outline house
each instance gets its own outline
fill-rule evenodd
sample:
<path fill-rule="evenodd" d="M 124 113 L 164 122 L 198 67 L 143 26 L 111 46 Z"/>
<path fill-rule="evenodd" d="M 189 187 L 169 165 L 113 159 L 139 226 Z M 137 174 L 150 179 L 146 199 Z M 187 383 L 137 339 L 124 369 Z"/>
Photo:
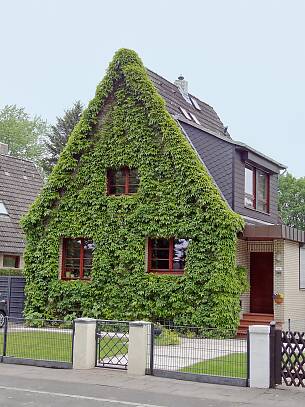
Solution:
<path fill-rule="evenodd" d="M 24 264 L 23 251 L 24 253 L 25 239 L 20 224 L 21 217 L 28 211 L 29 207 L 40 191 L 42 186 L 42 180 L 34 164 L 30 161 L 14 157 L 8 155 L 8 145 L 0 143 L 0 269 L 22 269 Z"/>
<path fill-rule="evenodd" d="M 301 310 L 305 304 L 302 249 L 304 234 L 280 224 L 277 207 L 278 174 L 286 167 L 248 146 L 233 140 L 213 109 L 188 92 L 187 83 L 182 76 L 173 84 L 144 67 L 134 51 L 120 50 L 116 54 L 103 81 L 98 85 L 96 94 L 69 139 L 68 143 L 42 192 L 35 202 L 23 223 L 27 238 L 26 259 L 27 297 L 26 314 L 51 318 L 82 314 L 112 319 L 144 318 L 172 320 L 177 323 L 236 329 L 241 311 L 243 315 L 240 331 L 252 321 L 267 322 L 274 318 L 283 324 L 290 318 L 301 327 L 305 324 Z M 285 295 L 283 304 L 274 304 L 273 296 L 276 292 Z M 243 269 L 235 267 L 236 261 L 248 274 L 250 289 L 245 292 L 247 285 Z"/>

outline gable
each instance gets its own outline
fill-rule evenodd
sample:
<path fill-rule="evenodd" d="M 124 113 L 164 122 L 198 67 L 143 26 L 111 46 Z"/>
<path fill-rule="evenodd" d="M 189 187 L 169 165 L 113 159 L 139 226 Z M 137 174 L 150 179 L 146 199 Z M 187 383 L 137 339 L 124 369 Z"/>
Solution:
<path fill-rule="evenodd" d="M 157 92 L 140 60 L 133 51 L 121 50 L 116 53 L 102 82 L 98 85 L 96 93 L 70 137 L 40 196 L 36 200 L 23 223 L 27 236 L 26 263 L 25 271 L 29 292 L 26 313 L 63 318 L 76 308 L 86 316 L 93 315 L 111 319 L 142 318 L 171 318 L 181 322 L 233 327 L 238 323 L 239 299 L 242 284 L 235 268 L 235 251 L 236 233 L 244 226 L 241 218 L 229 209 L 202 163 L 175 121 L 167 111 L 163 100 Z M 190 239 L 185 274 L 179 279 L 171 275 L 156 276 L 146 272 L 146 247 L 149 238 L 175 238 Z M 59 281 L 59 261 L 61 244 L 64 238 L 82 238 L 90 238 L 95 244 L 92 269 L 92 281 Z M 106 174 L 109 169 L 117 169 L 122 167 L 137 168 L 140 178 L 138 192 L 132 195 L 108 196 Z"/>

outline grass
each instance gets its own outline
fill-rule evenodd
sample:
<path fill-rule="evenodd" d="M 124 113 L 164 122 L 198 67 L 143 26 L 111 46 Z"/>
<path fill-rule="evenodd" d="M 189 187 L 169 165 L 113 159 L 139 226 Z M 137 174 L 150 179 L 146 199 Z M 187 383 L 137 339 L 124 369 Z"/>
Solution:
<path fill-rule="evenodd" d="M 200 362 L 194 364 L 180 369 L 181 373 L 182 372 L 201 374 L 205 374 L 219 376 L 231 377 L 240 378 L 247 378 L 247 357 L 246 353 L 233 353 L 228 355 L 214 358 Z"/>
<path fill-rule="evenodd" d="M 9 332 L 7 336 L 7 341 L 6 356 L 21 358 L 26 358 L 40 360 L 71 362 L 72 354 L 72 332 L 64 331 L 62 332 L 58 331 L 54 332 L 50 331 L 33 330 L 29 331 Z M 107 356 L 107 357 L 116 355 L 119 349 L 121 355 L 128 352 L 128 348 L 123 340 L 116 338 L 105 338 L 101 339 L 100 356 L 100 360 Z M 0 330 L 0 355 L 2 355 L 3 347 L 3 330 Z"/>

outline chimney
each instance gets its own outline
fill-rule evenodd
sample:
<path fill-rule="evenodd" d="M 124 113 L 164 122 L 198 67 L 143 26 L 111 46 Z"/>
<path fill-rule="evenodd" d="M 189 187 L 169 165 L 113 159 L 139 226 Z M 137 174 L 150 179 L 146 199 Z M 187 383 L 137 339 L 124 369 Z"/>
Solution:
<path fill-rule="evenodd" d="M 187 94 L 188 96 L 188 83 L 184 78 L 181 74 L 175 82 L 173 83 L 178 87 L 182 94 Z"/>
<path fill-rule="evenodd" d="M 0 154 L 7 155 L 8 155 L 8 144 L 2 143 L 0 141 Z"/>

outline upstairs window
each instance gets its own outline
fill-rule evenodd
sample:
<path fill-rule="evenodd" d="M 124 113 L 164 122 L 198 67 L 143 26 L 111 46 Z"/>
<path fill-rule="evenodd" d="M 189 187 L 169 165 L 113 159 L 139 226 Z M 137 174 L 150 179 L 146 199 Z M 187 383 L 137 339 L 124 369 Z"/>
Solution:
<path fill-rule="evenodd" d="M 183 274 L 185 266 L 186 254 L 189 243 L 189 239 L 180 239 L 172 238 L 170 239 L 149 239 L 148 248 L 148 272 L 170 274 Z"/>
<path fill-rule="evenodd" d="M 3 267 L 10 268 L 19 268 L 20 266 L 20 256 L 8 255 L 3 255 Z"/>
<path fill-rule="evenodd" d="M 127 195 L 136 193 L 138 189 L 139 183 L 139 177 L 138 173 L 136 169 L 132 169 L 125 167 L 120 169 L 116 170 L 111 169 L 107 171 L 107 191 L 108 195 Z"/>
<path fill-rule="evenodd" d="M 269 188 L 269 175 L 263 171 L 247 165 L 245 168 L 245 206 L 249 208 L 257 210 L 262 212 L 269 213 Z"/>
<path fill-rule="evenodd" d="M 62 272 L 61 277 L 66 280 L 71 279 L 82 279 L 87 280 L 91 278 L 92 261 L 92 257 L 95 246 L 93 241 L 89 239 L 83 238 L 79 238 L 75 239 L 65 238 L 63 240 L 62 263 Z"/>

